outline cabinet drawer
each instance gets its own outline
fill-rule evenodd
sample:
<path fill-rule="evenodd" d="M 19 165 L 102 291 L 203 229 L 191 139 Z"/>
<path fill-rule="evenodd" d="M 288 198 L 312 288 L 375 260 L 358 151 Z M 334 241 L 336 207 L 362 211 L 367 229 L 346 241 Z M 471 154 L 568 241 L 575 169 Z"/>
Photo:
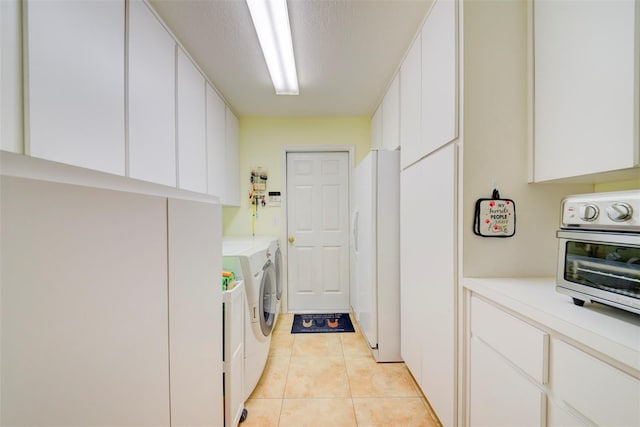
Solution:
<path fill-rule="evenodd" d="M 613 367 L 561 341 L 553 340 L 552 347 L 551 387 L 556 397 L 562 400 L 598 425 L 636 426 L 640 425 L 640 381 Z"/>
<path fill-rule="evenodd" d="M 471 332 L 473 336 L 482 340 L 517 366 L 541 384 L 547 383 L 548 362 L 548 345 L 549 339 L 548 335 L 527 323 L 516 318 L 492 305 L 474 297 L 471 300 Z"/>

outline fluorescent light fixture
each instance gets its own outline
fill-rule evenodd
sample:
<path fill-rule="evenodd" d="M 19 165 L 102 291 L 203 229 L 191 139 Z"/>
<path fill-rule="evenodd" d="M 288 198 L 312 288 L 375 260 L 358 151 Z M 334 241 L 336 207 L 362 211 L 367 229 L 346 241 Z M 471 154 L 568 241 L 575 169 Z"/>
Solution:
<path fill-rule="evenodd" d="M 299 91 L 296 70 L 287 5 L 286 0 L 246 0 L 275 90 L 277 95 L 298 95 Z"/>

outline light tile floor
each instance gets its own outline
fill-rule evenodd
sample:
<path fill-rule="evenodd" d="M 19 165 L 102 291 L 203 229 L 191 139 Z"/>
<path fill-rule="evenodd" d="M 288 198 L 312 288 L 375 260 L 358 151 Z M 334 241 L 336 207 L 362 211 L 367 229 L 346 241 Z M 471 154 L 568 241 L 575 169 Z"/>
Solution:
<path fill-rule="evenodd" d="M 240 425 L 244 427 L 295 426 L 411 426 L 440 427 L 439 423 L 426 400 L 419 390 L 404 363 L 376 363 L 355 321 L 356 333 L 303 334 L 290 334 L 293 314 L 281 314 L 273 333 L 269 357 L 262 377 L 245 405 L 249 417 Z"/>

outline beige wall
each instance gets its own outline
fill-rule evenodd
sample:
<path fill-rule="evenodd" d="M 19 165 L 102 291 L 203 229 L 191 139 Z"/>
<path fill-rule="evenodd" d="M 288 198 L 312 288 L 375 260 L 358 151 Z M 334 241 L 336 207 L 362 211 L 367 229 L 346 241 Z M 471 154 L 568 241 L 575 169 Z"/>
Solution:
<path fill-rule="evenodd" d="M 299 146 L 354 145 L 355 165 L 366 156 L 370 149 L 370 117 L 322 117 L 306 118 L 284 117 L 241 117 L 239 134 L 240 144 L 240 159 L 241 191 L 243 195 L 240 208 L 223 208 L 223 234 L 229 236 L 247 236 L 252 234 L 252 210 L 248 198 L 250 172 L 252 168 L 261 167 L 268 170 L 267 191 L 283 191 L 281 169 L 283 146 Z M 255 225 L 255 234 L 280 236 L 282 228 L 281 207 L 258 208 L 258 215 Z"/>
<path fill-rule="evenodd" d="M 555 275 L 557 246 L 555 232 L 558 226 L 560 201 L 565 195 L 593 191 L 593 185 L 527 184 L 527 131 L 528 127 L 527 56 L 527 6 L 525 0 L 503 1 L 479 0 L 464 2 L 464 25 L 463 150 L 462 261 L 462 275 L 470 277 L 551 276 Z M 516 235 L 511 238 L 481 238 L 472 233 L 475 201 L 479 198 L 490 197 L 492 183 L 495 179 L 502 197 L 514 199 L 516 206 Z"/>
<path fill-rule="evenodd" d="M 597 184 L 595 186 L 595 192 L 608 192 L 612 191 L 633 190 L 640 190 L 640 168 L 638 171 L 638 178 L 633 180 L 620 181 L 616 182 Z"/>

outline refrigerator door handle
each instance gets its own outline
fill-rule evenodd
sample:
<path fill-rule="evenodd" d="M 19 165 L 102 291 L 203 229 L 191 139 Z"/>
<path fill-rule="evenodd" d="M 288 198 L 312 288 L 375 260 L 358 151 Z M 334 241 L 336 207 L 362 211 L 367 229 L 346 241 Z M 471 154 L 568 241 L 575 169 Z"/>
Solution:
<path fill-rule="evenodd" d="M 355 211 L 353 217 L 352 234 L 352 238 L 355 252 L 357 253 L 358 251 L 358 231 L 359 215 L 359 211 Z"/>

